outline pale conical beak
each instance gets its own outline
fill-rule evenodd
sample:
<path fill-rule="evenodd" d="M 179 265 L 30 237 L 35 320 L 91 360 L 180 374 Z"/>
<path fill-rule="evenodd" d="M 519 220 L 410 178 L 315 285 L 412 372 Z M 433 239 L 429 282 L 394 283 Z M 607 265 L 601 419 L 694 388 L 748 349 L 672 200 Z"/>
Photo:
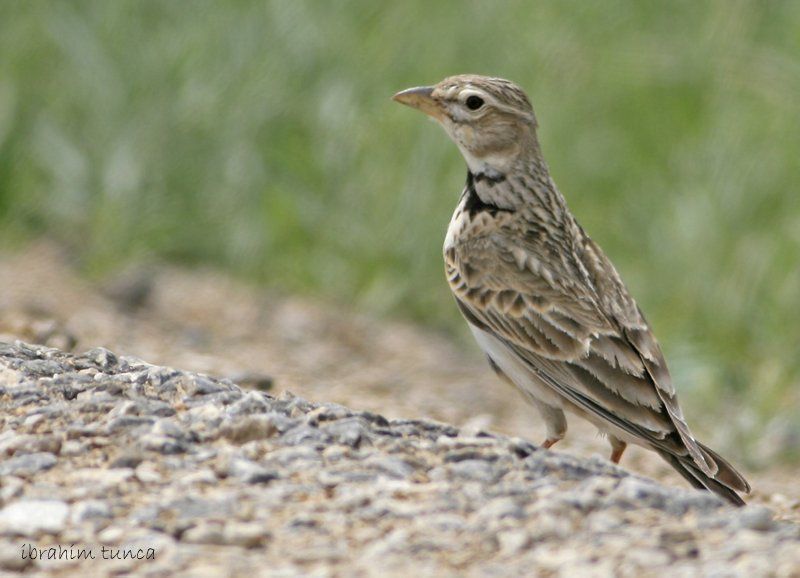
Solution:
<path fill-rule="evenodd" d="M 415 108 L 437 119 L 441 117 L 443 112 L 437 99 L 432 96 L 434 87 L 428 86 L 410 88 L 399 92 L 393 96 L 393 100 L 410 107 Z"/>

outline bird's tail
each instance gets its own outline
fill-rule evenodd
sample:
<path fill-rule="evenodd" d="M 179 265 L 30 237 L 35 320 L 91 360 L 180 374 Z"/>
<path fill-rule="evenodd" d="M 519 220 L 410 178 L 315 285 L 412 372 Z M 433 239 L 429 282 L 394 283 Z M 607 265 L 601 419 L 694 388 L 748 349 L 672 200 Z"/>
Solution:
<path fill-rule="evenodd" d="M 709 490 L 737 506 L 745 506 L 744 502 L 737 492 L 749 493 L 751 488 L 749 484 L 741 474 L 729 463 L 715 452 L 699 442 L 697 443 L 708 462 L 716 464 L 717 473 L 711 476 L 702 471 L 689 456 L 681 457 L 665 452 L 659 451 L 662 457 L 691 484 L 696 488 Z"/>

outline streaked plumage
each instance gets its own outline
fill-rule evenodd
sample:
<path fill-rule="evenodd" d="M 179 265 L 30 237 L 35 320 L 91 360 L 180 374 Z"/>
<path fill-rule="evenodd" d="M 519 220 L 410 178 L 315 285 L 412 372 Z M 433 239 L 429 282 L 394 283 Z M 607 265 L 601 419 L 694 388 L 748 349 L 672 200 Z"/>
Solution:
<path fill-rule="evenodd" d="M 749 492 L 749 484 L 730 464 L 694 438 L 683 417 L 662 352 L 643 315 L 605 254 L 585 233 L 570 212 L 552 180 L 538 144 L 536 119 L 528 98 L 520 88 L 507 80 L 464 74 L 446 79 L 437 85 L 406 90 L 395 95 L 395 100 L 421 110 L 436 119 L 458 146 L 468 165 L 467 182 L 448 229 L 444 249 L 446 275 L 460 310 L 496 372 L 521 390 L 540 412 L 547 429 L 546 448 L 564 437 L 567 427 L 564 410 L 582 416 L 607 434 L 612 446 L 612 460 L 618 462 L 627 443 L 635 443 L 656 451 L 695 487 L 708 489 L 738 505 L 744 504 L 736 492 Z"/>

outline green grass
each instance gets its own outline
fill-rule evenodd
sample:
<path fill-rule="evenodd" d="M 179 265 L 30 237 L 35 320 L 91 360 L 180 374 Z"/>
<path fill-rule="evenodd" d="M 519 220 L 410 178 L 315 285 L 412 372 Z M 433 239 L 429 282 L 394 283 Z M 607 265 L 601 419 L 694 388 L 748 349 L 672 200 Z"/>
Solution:
<path fill-rule="evenodd" d="M 800 457 L 800 265 L 800 2 L 481 2 L 373 1 L 310 2 L 7 1 L 0 4 L 0 238 L 6 245 L 47 234 L 77 251 L 91 274 L 103 274 L 129 260 L 155 255 L 180 262 L 208 262 L 273 287 L 319 295 L 458 332 L 462 328 L 442 276 L 440 243 L 465 174 L 463 161 L 439 128 L 389 100 L 394 91 L 464 71 L 511 77 L 529 91 L 539 116 L 544 150 L 557 182 L 584 226 L 612 257 L 659 334 L 690 414 L 702 432 L 718 432 L 717 445 L 740 453 Z"/>

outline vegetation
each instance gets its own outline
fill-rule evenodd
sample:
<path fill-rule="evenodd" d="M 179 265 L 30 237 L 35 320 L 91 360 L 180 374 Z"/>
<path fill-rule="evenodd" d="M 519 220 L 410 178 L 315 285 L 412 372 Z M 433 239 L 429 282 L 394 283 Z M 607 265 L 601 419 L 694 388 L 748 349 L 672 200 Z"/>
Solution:
<path fill-rule="evenodd" d="M 800 177 L 800 2 L 497 2 L 355 1 L 77 1 L 69 2 L 2 2 L 0 9 L 0 236 L 6 245 L 47 234 L 75 250 L 91 275 L 106 272 L 126 261 L 153 255 L 183 263 L 210 263 L 272 287 L 305 292 L 458 332 L 463 329 L 444 282 L 439 254 L 444 231 L 464 178 L 464 163 L 442 131 L 389 100 L 394 91 L 463 71 L 514 78 L 531 94 L 540 120 L 542 144 L 555 178 L 583 225 L 613 258 L 662 340 L 693 421 L 729 424 L 717 445 L 764 457 L 775 451 L 800 456 L 800 317 L 800 206 L 797 188 Z"/>

